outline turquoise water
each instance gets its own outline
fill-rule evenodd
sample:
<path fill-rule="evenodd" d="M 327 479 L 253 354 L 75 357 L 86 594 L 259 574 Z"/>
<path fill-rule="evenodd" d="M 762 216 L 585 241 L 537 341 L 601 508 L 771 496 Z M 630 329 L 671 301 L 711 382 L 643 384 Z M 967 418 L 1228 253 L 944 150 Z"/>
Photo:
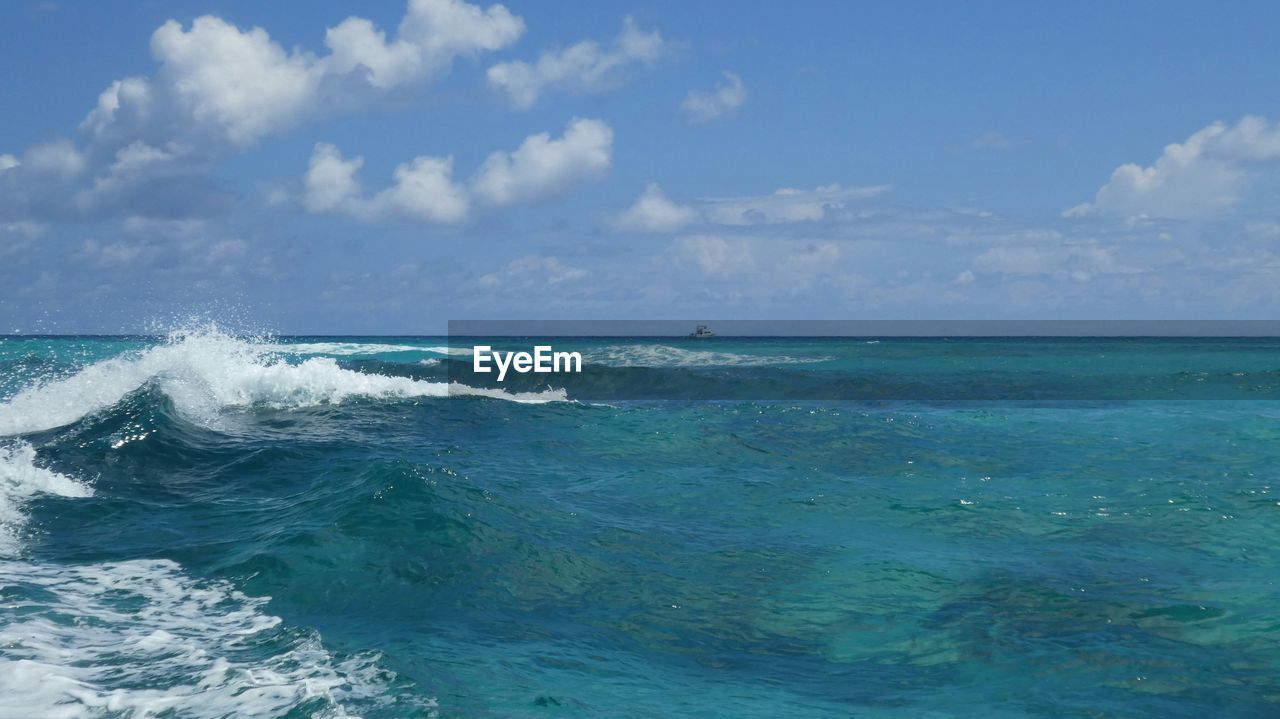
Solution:
<path fill-rule="evenodd" d="M 312 338 L 249 340 L 206 331 L 163 338 L 11 338 L 0 340 L 0 717 L 330 717 L 792 717 L 1275 716 L 1280 712 L 1280 624 L 1275 611 L 1280 565 L 1280 402 L 1274 401 L 1280 342 L 1267 340 L 730 340 L 688 345 L 653 339 L 580 340 L 588 366 L 580 378 L 529 379 L 519 392 L 449 390 L 447 341 L 439 338 Z M 786 383 L 854 377 L 901 385 L 876 401 L 786 398 Z M 729 399 L 658 401 L 653 376 L 714 378 Z M 1025 379 L 1074 377 L 1101 399 L 1035 401 Z M 960 403 L 947 388 L 984 387 Z"/>

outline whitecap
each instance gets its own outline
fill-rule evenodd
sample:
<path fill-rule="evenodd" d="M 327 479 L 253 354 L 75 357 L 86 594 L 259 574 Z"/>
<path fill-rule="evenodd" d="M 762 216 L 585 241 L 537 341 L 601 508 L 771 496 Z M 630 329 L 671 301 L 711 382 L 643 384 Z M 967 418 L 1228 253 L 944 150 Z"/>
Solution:
<path fill-rule="evenodd" d="M 93 494 L 92 488 L 71 478 L 36 465 L 36 452 L 32 446 L 24 442 L 18 442 L 5 446 L 0 446 L 0 556 L 11 556 L 19 550 L 21 533 L 27 522 L 24 505 L 39 493 L 67 497 L 85 497 Z"/>
<path fill-rule="evenodd" d="M 174 333 L 162 344 L 87 365 L 74 374 L 28 387 L 0 405 L 0 436 L 24 434 L 65 426 L 116 404 L 149 382 L 153 382 L 173 401 L 176 409 L 189 419 L 211 425 L 224 409 L 257 407 L 295 409 L 358 399 L 440 398 L 461 395 L 487 397 L 528 403 L 565 400 L 563 391 L 517 394 L 343 369 L 332 357 L 312 357 L 292 363 L 279 355 L 279 345 L 239 338 L 211 329 L 199 331 Z"/>

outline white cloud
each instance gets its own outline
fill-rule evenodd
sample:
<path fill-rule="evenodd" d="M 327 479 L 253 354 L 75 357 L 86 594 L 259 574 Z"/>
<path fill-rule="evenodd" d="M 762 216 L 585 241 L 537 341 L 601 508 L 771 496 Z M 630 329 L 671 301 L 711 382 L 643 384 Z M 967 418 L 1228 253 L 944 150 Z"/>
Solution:
<path fill-rule="evenodd" d="M 302 204 L 309 210 L 317 213 L 337 210 L 361 195 L 360 185 L 355 176 L 364 163 L 363 157 L 357 157 L 350 160 L 345 160 L 336 146 L 328 143 L 318 143 L 314 149 L 304 181 L 305 190 Z"/>
<path fill-rule="evenodd" d="M 316 147 L 304 180 L 305 190 L 302 204 L 312 212 L 344 212 L 366 220 L 377 220 L 395 216 L 408 217 L 434 223 L 458 223 L 467 217 L 470 203 L 464 188 L 452 181 L 453 159 L 421 156 L 396 168 L 393 185 L 366 199 L 355 175 L 363 164 L 363 157 L 345 160 L 337 148 L 327 143 L 320 143 Z"/>
<path fill-rule="evenodd" d="M 365 18 L 351 17 L 326 32 L 325 45 L 331 49 L 327 69 L 340 75 L 361 70 L 375 89 L 395 87 L 447 69 L 455 56 L 472 56 L 482 51 L 494 51 L 513 43 L 524 31 L 523 19 L 513 15 L 501 4 L 485 9 L 456 0 L 411 0 L 407 12 L 398 29 L 396 39 L 387 42 L 386 34 Z"/>
<path fill-rule="evenodd" d="M 615 226 L 619 231 L 630 232 L 658 233 L 675 231 L 697 220 L 698 212 L 694 208 L 677 204 L 668 198 L 657 183 L 651 183 L 637 199 L 631 207 L 621 213 L 616 220 Z"/>
<path fill-rule="evenodd" d="M 79 175 L 85 166 L 85 159 L 73 143 L 67 140 L 58 140 L 31 147 L 25 152 L 23 162 L 13 165 L 38 174 L 67 177 Z"/>
<path fill-rule="evenodd" d="M 472 182 L 472 190 L 479 200 L 495 205 L 503 205 L 542 198 L 562 191 L 574 183 L 604 174 L 611 166 L 613 132 L 607 124 L 600 120 L 573 118 L 560 139 L 552 139 L 548 133 L 531 134 L 514 152 L 495 152 L 488 157 Z"/>
<path fill-rule="evenodd" d="M 682 103 L 680 108 L 690 123 L 701 124 L 718 119 L 740 106 L 746 101 L 747 93 L 744 84 L 737 74 L 725 70 L 723 74 L 724 81 L 710 91 L 690 91 Z"/>
<path fill-rule="evenodd" d="M 603 121 L 574 118 L 561 138 L 552 139 L 548 132 L 528 136 L 514 152 L 493 152 L 470 181 L 469 187 L 453 182 L 453 158 L 421 156 L 396 168 L 394 183 L 371 197 L 366 197 L 356 176 L 364 162 L 362 157 L 347 159 L 332 144 L 320 143 L 316 145 L 304 178 L 303 206 L 313 213 L 340 212 L 371 221 L 397 216 L 437 223 L 459 223 L 467 218 L 473 200 L 499 206 L 540 199 L 561 192 L 575 183 L 606 172 L 611 164 L 612 131 Z"/>
<path fill-rule="evenodd" d="M 623 72 L 631 65 L 654 63 L 669 51 L 669 46 L 657 31 L 647 32 L 640 30 L 629 16 L 624 18 L 622 30 L 609 49 L 602 49 L 595 41 L 584 41 L 562 50 L 543 52 L 535 63 L 520 61 L 496 64 L 488 70 L 487 79 L 492 87 L 505 93 L 516 108 L 525 109 L 532 107 L 542 93 L 551 88 L 560 88 L 575 92 L 597 92 L 614 88 L 623 81 Z"/>
<path fill-rule="evenodd" d="M 847 187 L 834 183 L 809 190 L 782 188 L 768 195 L 698 198 L 687 205 L 674 203 L 656 183 L 649 185 L 630 207 L 620 212 L 613 221 L 613 228 L 619 232 L 670 233 L 697 222 L 736 227 L 778 225 L 827 221 L 847 225 L 850 220 L 863 225 L 876 215 L 875 211 L 854 206 L 854 201 L 875 197 L 889 190 L 888 185 Z"/>
<path fill-rule="evenodd" d="M 153 32 L 149 47 L 158 67 L 151 77 L 126 77 L 107 86 L 80 125 L 81 142 L 64 139 L 30 148 L 0 171 L 0 217 L 78 220 L 106 214 L 207 213 L 225 204 L 226 195 L 207 177 L 214 159 L 229 151 L 242 149 L 315 116 L 351 110 L 380 93 L 447 71 L 454 59 L 508 46 L 522 34 L 525 23 L 500 4 L 484 8 L 457 0 L 411 0 L 392 39 L 368 21 L 352 17 L 327 32 L 325 40 L 330 52 L 322 57 L 298 47 L 287 51 L 261 27 L 243 29 L 215 15 L 198 16 L 188 27 L 170 19 Z M 404 169 L 404 193 L 442 172 L 430 163 Z M 420 210 L 425 204 L 397 193 L 386 202 Z M 457 213 L 444 202 L 428 211 L 441 217 Z"/>
<path fill-rule="evenodd" d="M 544 256 L 526 256 L 511 261 L 501 270 L 483 275 L 477 281 L 481 287 L 492 290 L 504 290 L 509 292 L 578 281 L 589 275 L 585 270 L 564 265 L 558 258 Z"/>
<path fill-rule="evenodd" d="M 373 197 L 372 206 L 375 215 L 396 212 L 430 222 L 455 223 L 465 219 L 469 211 L 469 200 L 465 189 L 452 182 L 453 158 L 417 157 L 413 161 L 399 166 L 395 171 L 395 184 Z"/>
<path fill-rule="evenodd" d="M 188 31 L 171 19 L 152 34 L 151 52 L 161 66 L 155 82 L 161 85 L 161 96 L 176 102 L 184 116 L 235 145 L 246 145 L 341 100 L 352 91 L 352 85 L 341 82 L 348 76 L 377 91 L 388 90 L 447 70 L 454 58 L 499 49 L 512 43 L 523 33 L 524 23 L 500 4 L 485 9 L 457 0 L 411 0 L 392 42 L 368 20 L 352 16 L 326 32 L 325 43 L 331 53 L 323 58 L 297 49 L 287 52 L 258 26 L 245 31 L 213 15 L 196 18 Z M 130 78 L 110 87 L 87 122 L 96 127 L 128 106 L 149 103 L 152 95 L 141 78 Z"/>
<path fill-rule="evenodd" d="M 844 187 L 836 183 L 809 190 L 782 188 L 770 195 L 724 198 L 708 198 L 702 201 L 706 204 L 708 219 L 718 224 L 739 226 L 825 220 L 834 213 L 845 209 L 850 201 L 874 197 L 887 191 L 889 186 Z"/>
<path fill-rule="evenodd" d="M 149 122 L 154 111 L 153 105 L 154 101 L 150 82 L 144 77 L 130 77 L 114 82 L 99 95 L 97 106 L 85 117 L 80 126 L 80 130 L 92 139 L 101 140 L 113 130 L 122 125 L 128 128 L 142 128 Z"/>
<path fill-rule="evenodd" d="M 161 65 L 159 77 L 184 116 L 215 134 L 223 136 L 234 145 L 248 145 L 268 133 L 293 123 L 311 107 L 324 74 L 312 55 L 296 50 L 287 54 L 261 27 L 243 31 L 218 17 L 202 16 L 194 20 L 190 29 L 185 31 L 178 22 L 170 20 L 156 30 L 151 39 L 152 54 Z"/>
<path fill-rule="evenodd" d="M 12 154 L 0 154 L 0 173 L 20 165 L 20 161 Z"/>
<path fill-rule="evenodd" d="M 1238 203 L 1247 187 L 1251 170 L 1260 163 L 1280 159 L 1280 126 L 1257 116 L 1247 116 L 1232 127 L 1218 121 L 1194 133 L 1185 142 L 1168 145 L 1153 165 L 1145 167 L 1130 163 L 1117 168 L 1106 185 L 1099 189 L 1093 202 L 1079 205 L 1062 213 L 1068 217 L 1099 215 L 1185 219 L 1208 217 L 1225 212 Z"/>
<path fill-rule="evenodd" d="M 965 145 L 968 149 L 976 151 L 1005 152 L 1010 152 L 1021 149 L 1028 144 L 1026 140 L 1018 138 L 1013 138 L 997 131 L 991 130 L 969 140 Z"/>

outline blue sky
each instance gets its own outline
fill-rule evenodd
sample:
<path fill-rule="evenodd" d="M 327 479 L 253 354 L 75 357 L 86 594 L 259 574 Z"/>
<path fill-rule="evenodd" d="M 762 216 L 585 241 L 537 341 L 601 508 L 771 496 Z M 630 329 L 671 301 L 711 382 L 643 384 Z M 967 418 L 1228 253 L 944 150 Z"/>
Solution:
<path fill-rule="evenodd" d="M 416 0 L 409 2 L 8 3 L 0 13 L 0 329 L 27 332 L 110 332 L 152 329 L 196 316 L 285 333 L 431 333 L 457 318 L 1274 318 L 1280 281 L 1280 46 L 1273 40 L 1280 7 L 1246 3 L 1228 14 L 1194 3 L 803 3 L 480 3 Z"/>

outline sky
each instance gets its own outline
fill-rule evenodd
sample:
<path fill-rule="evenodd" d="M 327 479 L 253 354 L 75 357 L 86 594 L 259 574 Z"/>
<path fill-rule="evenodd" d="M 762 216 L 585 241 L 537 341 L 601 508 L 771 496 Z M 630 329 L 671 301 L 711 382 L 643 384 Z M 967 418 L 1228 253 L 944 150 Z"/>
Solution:
<path fill-rule="evenodd" d="M 1280 4 L 1241 3 L 1229 14 L 1205 3 L 815 2 L 798 3 L 632 2 L 470 4 L 457 0 L 279 3 L 206 1 L 103 3 L 14 0 L 0 7 L 0 332 L 101 333 L 156 331 L 198 319 L 249 329 L 298 334 L 435 334 L 459 319 L 1275 319 L 1280 308 L 1280 66 Z"/>

